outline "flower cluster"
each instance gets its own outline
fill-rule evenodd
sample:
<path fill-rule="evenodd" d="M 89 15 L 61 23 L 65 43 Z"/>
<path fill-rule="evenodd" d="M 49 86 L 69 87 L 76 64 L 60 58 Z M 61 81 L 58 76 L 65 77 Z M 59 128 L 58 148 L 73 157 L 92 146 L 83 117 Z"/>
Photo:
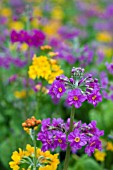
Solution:
<path fill-rule="evenodd" d="M 74 105 L 77 108 L 81 107 L 83 101 L 84 102 L 86 100 L 90 103 L 91 103 L 95 106 L 100 102 L 102 101 L 102 97 L 100 93 L 100 86 L 97 79 L 95 77 L 94 80 L 91 74 L 84 76 L 83 77 L 84 71 L 85 70 L 81 68 L 77 68 L 73 67 L 71 72 L 72 74 L 71 78 L 67 78 L 67 77 L 63 75 L 56 77 L 56 79 L 53 83 L 49 90 L 49 94 L 52 98 L 54 102 L 58 102 L 60 98 L 65 94 L 63 93 L 67 94 L 67 96 L 66 103 L 70 106 Z"/>
<path fill-rule="evenodd" d="M 30 146 L 32 145 L 27 144 L 26 146 L 26 150 L 21 150 L 23 149 L 19 148 L 19 152 L 15 151 L 13 152 L 12 157 L 11 157 L 13 161 L 9 162 L 10 168 L 14 170 L 19 170 L 21 165 L 24 164 L 28 163 L 28 161 L 30 165 L 33 160 L 34 151 L 34 147 Z M 51 152 L 47 151 L 45 152 L 41 151 L 41 149 L 36 148 L 36 155 L 37 163 L 37 167 L 39 167 L 39 170 L 51 170 L 49 169 L 55 170 L 57 169 L 57 165 L 59 164 L 58 154 L 55 154 L 53 155 L 49 153 Z M 27 168 L 30 170 L 33 168 L 30 166 Z M 23 170 L 25 170 L 24 167 Z"/>
<path fill-rule="evenodd" d="M 43 45 L 45 38 L 45 36 L 43 32 L 39 30 L 34 30 L 30 31 L 30 34 L 28 31 L 22 30 L 18 32 L 14 30 L 12 30 L 10 37 L 11 38 L 11 42 L 14 43 L 18 42 L 23 43 L 25 43 L 29 46 L 39 47 L 39 46 Z"/>
<path fill-rule="evenodd" d="M 96 126 L 96 121 L 93 121 L 87 125 L 86 123 L 82 124 L 81 122 L 74 122 L 73 124 L 73 128 L 72 132 L 69 133 L 69 131 L 70 119 L 68 119 L 66 123 L 60 118 L 57 119 L 55 118 L 54 117 L 51 124 L 50 118 L 42 120 L 42 125 L 41 130 L 38 134 L 38 136 L 37 140 L 40 140 L 42 143 L 42 150 L 45 151 L 49 149 L 55 150 L 58 146 L 63 150 L 66 150 L 68 142 L 69 144 L 70 142 L 70 146 L 73 153 L 77 152 L 80 149 L 84 146 L 86 146 L 85 151 L 90 157 L 93 152 L 94 154 L 95 149 L 101 150 L 101 142 L 98 138 L 104 134 L 104 131 L 99 130 Z"/>
<path fill-rule="evenodd" d="M 49 82 L 47 83 L 50 83 L 51 84 L 54 80 L 56 77 L 57 76 L 62 74 L 63 72 L 64 71 L 60 69 L 60 67 L 55 59 L 51 58 L 49 58 L 46 56 L 42 56 L 36 57 L 38 56 L 34 55 L 32 64 L 29 68 L 29 69 L 28 73 L 30 78 L 32 79 L 36 79 L 36 77 L 41 78 L 43 78 Z"/>

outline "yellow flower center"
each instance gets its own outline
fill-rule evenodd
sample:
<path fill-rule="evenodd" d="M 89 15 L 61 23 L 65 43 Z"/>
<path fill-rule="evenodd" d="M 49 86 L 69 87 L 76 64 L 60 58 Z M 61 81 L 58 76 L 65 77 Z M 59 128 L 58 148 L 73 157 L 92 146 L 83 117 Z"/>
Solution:
<path fill-rule="evenodd" d="M 74 100 L 77 101 L 78 99 L 78 97 L 76 96 L 74 96 Z"/>
<path fill-rule="evenodd" d="M 62 92 L 62 88 L 60 88 L 62 87 L 58 88 L 59 92 Z"/>
<path fill-rule="evenodd" d="M 97 96 L 95 94 L 92 98 L 92 100 L 95 100 Z"/>
<path fill-rule="evenodd" d="M 57 140 L 59 141 L 57 142 L 62 143 L 62 140 L 60 139 Z"/>
<path fill-rule="evenodd" d="M 78 138 L 77 136 L 74 140 L 75 142 L 79 142 L 80 140 L 79 136 Z"/>

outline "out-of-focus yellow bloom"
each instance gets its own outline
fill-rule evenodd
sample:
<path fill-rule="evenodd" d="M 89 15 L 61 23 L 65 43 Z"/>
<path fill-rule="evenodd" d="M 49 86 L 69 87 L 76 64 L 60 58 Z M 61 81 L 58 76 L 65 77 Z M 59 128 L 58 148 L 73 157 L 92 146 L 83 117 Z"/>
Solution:
<path fill-rule="evenodd" d="M 37 148 L 36 151 L 36 157 L 39 161 L 39 163 L 44 165 L 45 163 L 45 166 L 39 167 L 39 170 L 56 170 L 59 163 L 60 163 L 58 157 L 59 154 L 55 154 L 53 155 L 49 152 L 51 151 L 48 151 L 44 152 Z M 27 144 L 26 146 L 26 150 L 25 151 L 19 148 L 19 152 L 16 151 L 14 152 L 13 153 L 12 157 L 11 157 L 13 161 L 9 162 L 10 168 L 14 170 L 18 170 L 20 169 L 19 165 L 21 164 L 22 157 L 24 160 L 24 156 L 30 157 L 29 156 L 31 157 L 29 158 L 33 158 L 34 152 L 34 147 L 30 146 L 32 145 Z M 22 169 L 24 170 L 24 168 Z"/>
<path fill-rule="evenodd" d="M 38 18 L 33 18 L 30 22 L 31 26 L 34 28 L 38 28 L 39 26 L 39 22 Z"/>
<path fill-rule="evenodd" d="M 50 20 L 52 21 L 48 22 L 48 24 L 44 26 L 43 30 L 46 34 L 48 37 L 55 35 L 53 36 L 59 36 L 57 34 L 58 30 L 61 26 L 61 22 L 59 20 L 55 21 L 56 20 Z"/>
<path fill-rule="evenodd" d="M 24 90 L 20 91 L 16 91 L 14 92 L 14 96 L 19 99 L 27 97 L 26 96 L 26 91 Z"/>
<path fill-rule="evenodd" d="M 28 49 L 28 45 L 26 43 L 22 43 L 20 49 L 22 49 L 20 50 L 24 52 Z"/>
<path fill-rule="evenodd" d="M 9 25 L 10 29 L 15 29 L 13 30 L 19 31 L 23 29 L 24 27 L 24 23 L 23 23 L 20 21 L 12 21 L 14 22 L 10 22 Z"/>
<path fill-rule="evenodd" d="M 50 52 L 47 54 L 51 57 L 57 56 L 58 54 L 58 52 Z"/>
<path fill-rule="evenodd" d="M 34 7 L 33 12 L 33 17 L 41 17 L 42 16 L 42 12 L 41 9 L 37 8 L 39 7 Z"/>
<path fill-rule="evenodd" d="M 63 70 L 61 70 L 59 64 L 58 66 L 57 61 L 52 59 L 52 60 L 47 58 L 46 56 L 42 56 L 36 57 L 36 55 L 34 55 L 32 64 L 29 68 L 29 69 L 28 73 L 30 78 L 33 79 L 37 78 L 36 77 L 40 78 L 41 77 L 48 81 L 49 84 L 50 82 L 50 84 L 55 80 L 56 76 L 58 76 L 62 74 L 63 72 Z"/>
<path fill-rule="evenodd" d="M 113 151 L 113 143 L 111 142 L 107 142 L 106 149 L 106 150 L 111 151 Z"/>
<path fill-rule="evenodd" d="M 0 10 L 0 15 L 4 16 L 5 17 L 11 17 L 12 16 L 12 12 L 10 8 L 4 8 Z"/>
<path fill-rule="evenodd" d="M 99 161 L 103 162 L 105 159 L 106 153 L 105 152 L 101 152 L 98 150 L 97 149 L 94 155 L 95 159 L 98 161 Z"/>
<path fill-rule="evenodd" d="M 64 15 L 64 13 L 61 7 L 60 6 L 56 6 L 56 8 L 55 6 L 51 12 L 52 18 L 55 19 L 59 20 L 63 19 Z"/>
<path fill-rule="evenodd" d="M 96 37 L 96 39 L 100 42 L 106 42 L 104 43 L 111 42 L 112 41 L 112 37 L 108 32 L 104 31 L 99 33 L 98 33 Z"/>

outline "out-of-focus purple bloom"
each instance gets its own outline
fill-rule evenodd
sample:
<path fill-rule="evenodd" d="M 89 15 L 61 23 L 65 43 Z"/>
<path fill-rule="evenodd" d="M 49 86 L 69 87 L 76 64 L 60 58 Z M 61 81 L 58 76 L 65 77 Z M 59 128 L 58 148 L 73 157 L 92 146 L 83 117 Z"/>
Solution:
<path fill-rule="evenodd" d="M 58 33 L 65 39 L 72 39 L 78 36 L 80 31 L 78 29 L 74 28 L 69 28 L 65 26 L 61 27 L 58 31 Z"/>
<path fill-rule="evenodd" d="M 100 76 L 101 86 L 102 88 L 106 89 L 108 84 L 108 78 L 106 73 L 105 72 L 101 72 Z"/>
<path fill-rule="evenodd" d="M 94 91 L 90 94 L 87 95 L 87 99 L 89 103 L 91 103 L 95 106 L 100 102 L 102 101 L 102 96 L 99 91 L 96 90 Z"/>
<path fill-rule="evenodd" d="M 18 33 L 14 30 L 12 30 L 11 33 L 10 38 L 12 43 L 18 42 L 19 40 L 19 33 Z"/>
<path fill-rule="evenodd" d="M 82 103 L 83 102 L 88 98 L 86 96 L 82 94 L 80 89 L 75 89 L 73 90 L 72 90 L 68 92 L 67 101 L 68 105 L 72 106 L 73 105 L 77 108 L 81 107 Z"/>
<path fill-rule="evenodd" d="M 16 80 L 18 76 L 19 75 L 16 74 L 12 75 L 10 78 L 9 76 L 8 82 L 10 83 Z"/>
<path fill-rule="evenodd" d="M 13 29 L 10 36 L 11 38 L 11 42 L 13 43 L 18 42 L 23 43 L 27 43 L 27 45 L 31 46 L 29 47 L 33 46 L 38 47 L 42 45 L 43 45 L 45 39 L 45 35 L 42 31 L 38 30 L 31 30 L 31 32 L 28 32 L 24 30 L 19 31 L 21 32 L 17 32 L 14 30 Z"/>
<path fill-rule="evenodd" d="M 102 149 L 102 145 L 101 142 L 98 137 L 94 136 L 91 138 L 90 137 L 88 144 L 85 149 L 85 153 L 87 153 L 89 157 L 90 156 L 91 156 L 92 153 L 94 153 L 95 149 L 101 150 Z"/>
<path fill-rule="evenodd" d="M 113 63 L 108 64 L 110 63 L 106 63 L 106 66 L 108 70 L 112 75 L 113 73 Z"/>
<path fill-rule="evenodd" d="M 87 139 L 84 133 L 79 133 L 81 132 L 77 129 L 76 129 L 68 135 L 68 140 L 70 143 L 70 145 L 73 152 L 74 150 L 74 152 L 78 150 L 79 149 L 80 149 L 87 144 Z"/>

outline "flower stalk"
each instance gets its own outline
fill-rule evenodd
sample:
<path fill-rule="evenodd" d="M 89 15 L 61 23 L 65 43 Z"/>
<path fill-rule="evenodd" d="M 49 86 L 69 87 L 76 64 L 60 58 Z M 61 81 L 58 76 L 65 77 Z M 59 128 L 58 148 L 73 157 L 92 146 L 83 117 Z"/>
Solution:
<path fill-rule="evenodd" d="M 62 170 L 67 170 L 68 168 L 70 155 L 71 147 L 70 149 L 70 145 L 69 143 L 66 150 L 66 154 L 64 164 L 64 169 Z M 72 132 L 73 128 L 74 116 L 74 106 L 72 106 L 71 110 L 70 121 L 70 125 L 69 132 L 68 133 Z"/>

